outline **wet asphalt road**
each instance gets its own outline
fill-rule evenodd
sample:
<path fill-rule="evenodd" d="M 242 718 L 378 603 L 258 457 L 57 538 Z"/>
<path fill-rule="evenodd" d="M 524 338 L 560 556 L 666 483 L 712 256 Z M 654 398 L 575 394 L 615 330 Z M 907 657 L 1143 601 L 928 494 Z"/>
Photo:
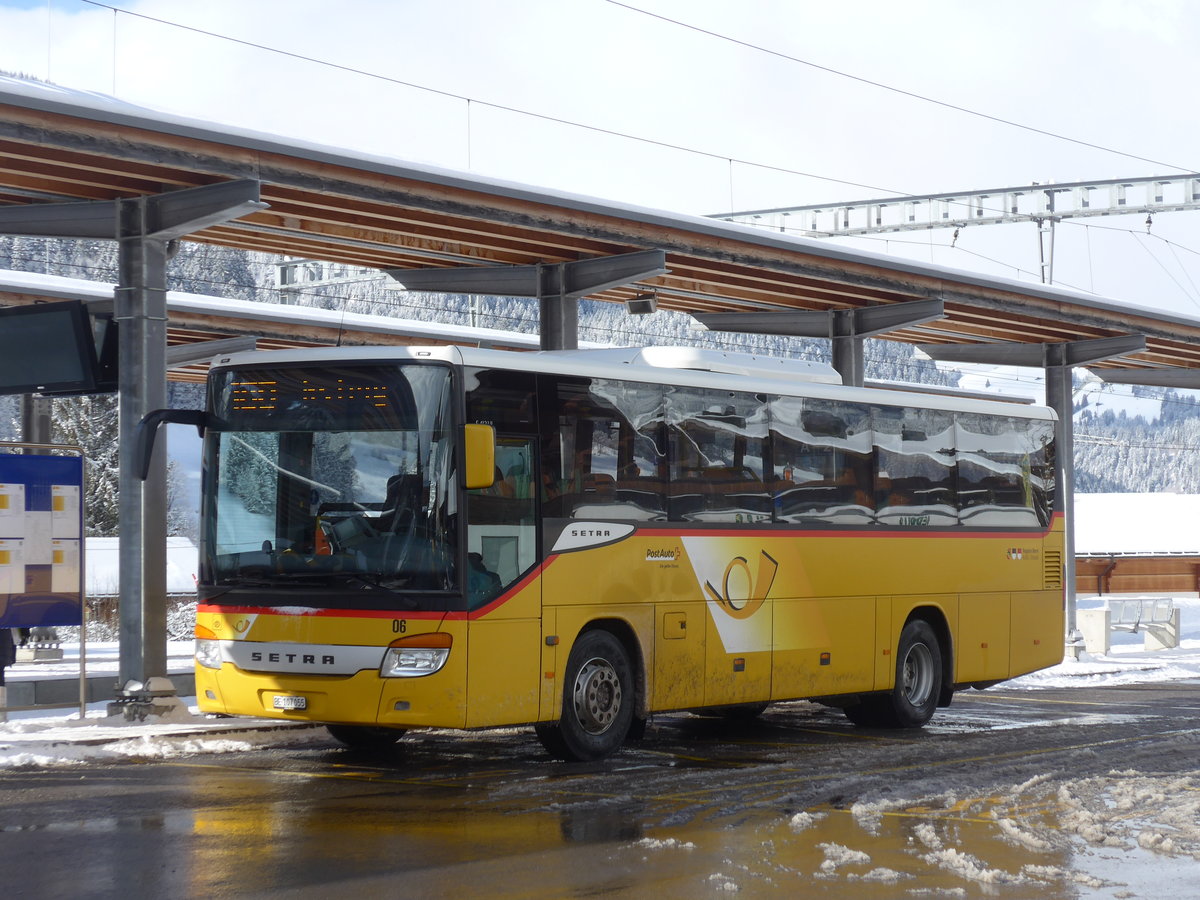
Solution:
<path fill-rule="evenodd" d="M 1200 684 L 1159 684 L 1086 690 L 964 692 L 921 731 L 889 732 L 853 728 L 838 711 L 807 703 L 778 704 L 751 723 L 673 713 L 653 719 L 644 740 L 599 764 L 549 762 L 529 729 L 481 732 L 414 732 L 387 753 L 342 750 L 319 729 L 302 745 L 144 762 L 6 772 L 0 776 L 0 861 L 6 897 L 228 897 L 232 896 L 369 897 L 633 897 L 764 896 L 897 897 L 923 890 L 940 897 L 1198 897 L 1173 881 L 1176 863 L 1199 864 L 1187 854 L 1153 859 L 1140 875 L 1136 847 L 1126 864 L 1071 833 L 1061 784 L 1134 772 L 1196 787 L 1200 763 Z"/>

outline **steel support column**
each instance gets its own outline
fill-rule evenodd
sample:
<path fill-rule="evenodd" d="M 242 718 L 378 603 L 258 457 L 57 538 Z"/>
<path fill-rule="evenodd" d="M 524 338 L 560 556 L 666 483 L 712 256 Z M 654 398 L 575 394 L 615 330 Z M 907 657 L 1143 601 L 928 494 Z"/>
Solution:
<path fill-rule="evenodd" d="M 166 550 L 164 540 L 150 538 L 166 535 L 166 442 L 158 442 L 147 480 L 141 481 L 135 468 L 137 425 L 148 412 L 166 406 L 166 286 L 167 242 L 147 237 L 146 204 L 138 200 L 126 200 L 119 203 L 118 285 L 115 291 L 115 320 L 118 326 L 119 452 L 119 550 L 120 632 L 119 697 L 149 700 L 150 678 L 166 677 Z"/>
<path fill-rule="evenodd" d="M 21 396 L 20 407 L 22 441 L 26 443 L 43 444 L 51 443 L 52 430 L 51 417 L 51 399 L 40 395 L 26 394 Z M 25 453 L 37 453 L 42 452 L 26 448 Z"/>
<path fill-rule="evenodd" d="M 1045 368 L 1045 386 L 1046 404 L 1056 412 L 1058 419 L 1056 426 L 1056 479 L 1058 486 L 1056 493 L 1056 506 L 1063 514 L 1064 549 L 1063 568 L 1066 640 L 1068 652 L 1081 637 L 1077 624 L 1077 605 L 1075 585 L 1075 532 L 1074 499 L 1075 483 L 1074 470 L 1073 413 L 1073 371 L 1071 365 L 1047 364 Z M 1048 345 L 1045 350 L 1049 351 L 1063 345 Z"/>
<path fill-rule="evenodd" d="M 831 362 L 833 367 L 842 377 L 844 384 L 863 387 L 865 379 L 865 364 L 864 343 L 866 336 L 857 332 L 854 311 L 850 310 L 835 310 L 830 312 L 830 321 L 829 325 L 831 349 Z"/>
<path fill-rule="evenodd" d="M 540 350 L 578 349 L 578 298 L 561 294 L 551 297 L 538 296 Z"/>

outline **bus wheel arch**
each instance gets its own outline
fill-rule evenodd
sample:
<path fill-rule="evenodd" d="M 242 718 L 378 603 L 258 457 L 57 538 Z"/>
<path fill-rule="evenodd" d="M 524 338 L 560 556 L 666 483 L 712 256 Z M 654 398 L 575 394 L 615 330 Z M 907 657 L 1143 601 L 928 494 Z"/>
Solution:
<path fill-rule="evenodd" d="M 617 751 L 631 733 L 635 736 L 643 729 L 644 718 L 638 712 L 645 707 L 641 656 L 632 632 L 624 622 L 598 621 L 589 624 L 576 638 L 571 648 L 564 671 L 561 716 L 555 723 L 541 723 L 534 727 L 538 737 L 551 756 L 578 761 L 601 759 Z"/>
<path fill-rule="evenodd" d="M 915 608 L 910 614 L 906 624 L 916 618 L 924 619 L 933 631 L 938 641 L 941 659 L 941 685 L 936 707 L 943 708 L 950 706 L 955 688 L 954 677 L 954 645 L 949 626 L 942 609 L 931 606 Z"/>
<path fill-rule="evenodd" d="M 948 666 L 951 652 L 948 628 L 940 612 L 935 609 L 919 608 L 910 613 L 897 641 L 895 682 L 891 691 L 862 698 L 860 702 L 845 709 L 846 716 L 857 725 L 896 728 L 916 728 L 927 723 L 938 706 L 948 705 L 953 690 Z"/>

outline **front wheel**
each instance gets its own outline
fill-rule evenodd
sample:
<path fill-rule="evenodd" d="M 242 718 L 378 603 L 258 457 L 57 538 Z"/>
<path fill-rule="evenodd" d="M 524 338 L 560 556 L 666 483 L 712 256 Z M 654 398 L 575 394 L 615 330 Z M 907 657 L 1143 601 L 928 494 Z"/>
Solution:
<path fill-rule="evenodd" d="M 845 710 L 847 717 L 857 725 L 896 728 L 914 728 L 923 726 L 930 720 L 936 708 L 942 687 L 942 662 L 940 645 L 932 628 L 926 621 L 917 619 L 909 622 L 902 631 L 897 650 L 895 685 L 889 694 L 865 698 L 862 702 Z"/>
<path fill-rule="evenodd" d="M 597 760 L 610 755 L 620 748 L 629 733 L 634 717 L 634 694 L 632 668 L 623 644 L 608 631 L 597 630 L 584 633 L 572 648 L 567 664 L 562 715 L 556 725 L 539 725 L 535 730 L 544 747 L 554 756 L 575 761 Z"/>

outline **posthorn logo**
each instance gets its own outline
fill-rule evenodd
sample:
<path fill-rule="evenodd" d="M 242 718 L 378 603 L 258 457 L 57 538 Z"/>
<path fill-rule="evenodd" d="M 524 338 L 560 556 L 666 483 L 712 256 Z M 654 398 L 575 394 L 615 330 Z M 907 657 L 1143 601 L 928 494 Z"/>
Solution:
<path fill-rule="evenodd" d="M 757 575 L 752 573 L 749 562 L 745 556 L 734 557 L 726 567 L 720 591 L 707 581 L 703 587 L 710 597 L 728 616 L 737 619 L 746 619 L 753 615 L 765 602 L 778 570 L 779 563 L 764 550 L 759 555 Z"/>

